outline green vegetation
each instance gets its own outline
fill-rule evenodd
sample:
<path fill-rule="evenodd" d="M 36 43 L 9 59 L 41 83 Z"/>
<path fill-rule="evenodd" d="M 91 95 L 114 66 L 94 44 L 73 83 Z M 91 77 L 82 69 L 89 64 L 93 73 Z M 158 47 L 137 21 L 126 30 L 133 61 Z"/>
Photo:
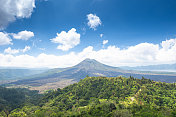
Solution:
<path fill-rule="evenodd" d="M 64 88 L 65 89 L 59 89 L 56 91 L 51 91 L 43 96 L 36 104 L 29 103 L 21 107 L 15 109 L 8 114 L 9 117 L 60 117 L 64 116 L 81 117 L 83 116 L 88 117 L 132 117 L 132 116 L 137 117 L 176 117 L 176 83 L 171 83 L 157 82 L 144 78 L 140 79 L 136 79 L 132 77 L 128 78 L 118 77 L 114 78 L 100 77 L 87 77 L 79 82 Z M 7 116 L 6 110 L 3 110 L 0 114 L 0 116 Z"/>
<path fill-rule="evenodd" d="M 24 105 L 37 104 L 39 99 L 42 95 L 38 94 L 38 91 L 32 91 L 27 89 L 21 88 L 8 88 L 0 87 L 0 111 L 5 111 L 7 113 L 12 110 L 16 108 L 23 107 Z"/>

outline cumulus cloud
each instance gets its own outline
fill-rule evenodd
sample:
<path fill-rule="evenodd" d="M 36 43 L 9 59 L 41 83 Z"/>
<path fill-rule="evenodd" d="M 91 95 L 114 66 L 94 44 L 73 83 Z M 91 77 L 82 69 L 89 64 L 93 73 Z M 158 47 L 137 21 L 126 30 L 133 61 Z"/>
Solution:
<path fill-rule="evenodd" d="M 12 35 L 14 39 L 28 40 L 33 37 L 34 37 L 34 33 L 30 31 L 25 31 L 27 30 L 23 31 L 22 31 L 16 34 L 12 33 L 11 35 Z"/>
<path fill-rule="evenodd" d="M 88 22 L 89 23 L 87 23 L 90 28 L 94 30 L 96 30 L 97 27 L 102 24 L 100 18 L 94 14 L 88 14 L 87 16 Z"/>
<path fill-rule="evenodd" d="M 107 44 L 108 42 L 108 40 L 103 40 L 103 45 Z"/>
<path fill-rule="evenodd" d="M 8 24 L 9 23 L 14 21 L 18 18 L 29 18 L 31 15 L 33 11 L 33 8 L 35 8 L 35 0 L 0 0 L 0 28 L 1 30 L 5 28 Z"/>
<path fill-rule="evenodd" d="M 79 44 L 80 42 L 80 34 L 76 32 L 76 30 L 77 29 L 73 28 L 67 32 L 63 31 L 59 34 L 58 32 L 57 35 L 55 38 L 51 39 L 50 38 L 51 42 L 55 43 L 59 43 L 61 45 L 58 45 L 57 49 L 64 50 L 62 51 L 67 51 L 72 48 Z"/>
<path fill-rule="evenodd" d="M 5 45 L 14 44 L 11 42 L 12 40 L 7 33 L 0 32 L 0 45 Z"/>
<path fill-rule="evenodd" d="M 162 41 L 161 45 L 163 48 L 163 49 L 167 50 L 172 48 L 175 44 L 176 43 L 176 39 L 169 39 L 171 40 Z"/>
<path fill-rule="evenodd" d="M 5 52 L 3 53 L 11 54 L 15 54 L 19 53 L 19 50 L 17 49 L 11 49 L 11 47 L 9 47 L 3 51 Z"/>
<path fill-rule="evenodd" d="M 27 40 L 34 36 L 34 33 L 30 31 L 22 31 L 16 34 L 12 33 L 10 33 L 0 32 L 0 45 L 7 45 L 11 44 L 12 46 L 13 42 L 12 44 L 12 40 L 10 36 L 10 35 L 13 36 L 14 40 L 15 39 Z"/>
<path fill-rule="evenodd" d="M 52 68 L 63 67 L 69 67 L 75 65 L 80 62 L 86 58 L 96 59 L 97 60 L 105 64 L 118 67 L 119 66 L 133 66 L 144 65 L 163 64 L 167 64 L 176 63 L 176 53 L 175 55 L 176 49 L 176 39 L 172 39 L 170 40 L 162 41 L 161 44 L 146 43 L 142 43 L 132 46 L 129 47 L 125 49 L 122 49 L 118 47 L 114 46 L 108 46 L 105 50 L 104 48 L 96 51 L 94 49 L 92 46 L 89 46 L 84 49 L 80 52 L 76 53 L 75 52 L 71 52 L 68 54 L 59 56 L 53 55 L 48 55 L 44 53 L 41 54 L 35 57 L 33 56 L 27 55 L 25 54 L 16 56 L 12 55 L 8 55 L 0 54 L 0 66 L 22 67 L 48 67 Z"/>
<path fill-rule="evenodd" d="M 3 51 L 5 52 L 3 53 L 10 54 L 18 54 L 19 52 L 23 52 L 24 53 L 30 50 L 30 46 L 25 46 L 25 48 L 23 49 L 11 49 L 11 47 L 9 47 Z"/>

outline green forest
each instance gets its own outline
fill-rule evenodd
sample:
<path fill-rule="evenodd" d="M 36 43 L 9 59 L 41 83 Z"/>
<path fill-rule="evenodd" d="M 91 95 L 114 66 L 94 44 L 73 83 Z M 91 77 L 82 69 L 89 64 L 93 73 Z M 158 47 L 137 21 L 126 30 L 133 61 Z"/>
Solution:
<path fill-rule="evenodd" d="M 62 117 L 176 117 L 176 84 L 172 83 L 158 82 L 143 78 L 141 79 L 137 79 L 133 77 L 128 78 L 120 77 L 115 77 L 111 78 L 105 77 L 88 77 L 88 75 L 85 79 L 81 79 L 79 82 L 61 89 L 54 90 L 44 94 L 40 94 L 36 91 L 31 91 L 27 89 L 13 89 L 0 87 L 0 117 Z"/>

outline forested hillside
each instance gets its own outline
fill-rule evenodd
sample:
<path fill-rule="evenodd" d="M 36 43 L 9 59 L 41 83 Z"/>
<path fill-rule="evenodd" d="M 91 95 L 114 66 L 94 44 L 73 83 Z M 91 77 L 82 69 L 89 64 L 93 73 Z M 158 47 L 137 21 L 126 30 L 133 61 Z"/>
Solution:
<path fill-rule="evenodd" d="M 10 112 L 9 117 L 25 117 L 23 116 L 32 117 L 51 117 L 74 116 L 79 116 L 112 117 L 110 116 L 117 117 L 133 117 L 131 116 L 140 117 L 176 117 L 176 83 L 171 83 L 157 82 L 144 78 L 140 79 L 136 79 L 132 77 L 128 78 L 118 77 L 113 78 L 101 77 L 87 77 L 79 82 L 69 86 L 63 89 L 59 89 L 46 94 L 42 99 L 40 99 L 37 105 L 26 105 L 20 108 L 14 110 Z M 1 115 L 6 116 L 5 111 L 1 111 Z"/>
<path fill-rule="evenodd" d="M 42 95 L 37 93 L 39 92 L 37 91 L 32 91 L 27 89 L 21 88 L 8 88 L 0 87 L 0 111 L 4 111 L 8 114 L 11 111 L 16 108 L 23 107 L 25 105 L 29 105 L 31 103 L 35 105 L 35 103 L 36 105 L 39 99 Z"/>

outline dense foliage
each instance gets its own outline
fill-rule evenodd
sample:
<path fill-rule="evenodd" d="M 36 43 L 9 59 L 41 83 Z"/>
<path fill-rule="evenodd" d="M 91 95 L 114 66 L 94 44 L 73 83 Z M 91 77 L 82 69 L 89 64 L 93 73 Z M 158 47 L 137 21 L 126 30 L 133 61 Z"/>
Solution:
<path fill-rule="evenodd" d="M 25 104 L 29 105 L 30 103 L 35 104 L 37 104 L 38 99 L 43 95 L 38 94 L 38 91 L 32 91 L 27 89 L 21 88 L 8 88 L 0 87 L 0 111 L 5 111 L 7 113 L 12 110 L 16 108 L 18 108 L 24 106 Z"/>
<path fill-rule="evenodd" d="M 171 83 L 157 82 L 144 78 L 140 79 L 136 79 L 132 77 L 128 78 L 118 77 L 114 78 L 98 77 L 87 77 L 79 82 L 69 86 L 63 89 L 59 89 L 46 94 L 40 101 L 37 106 L 35 105 L 26 105 L 20 108 L 14 110 L 7 116 L 12 117 L 25 117 L 23 116 L 32 117 L 44 117 L 46 116 L 51 117 L 74 116 L 84 116 L 109 117 L 113 116 L 114 117 L 129 117 L 133 116 L 138 117 L 176 117 L 176 83 Z M 3 110 L 1 113 L 2 116 L 6 116 L 6 114 Z"/>

